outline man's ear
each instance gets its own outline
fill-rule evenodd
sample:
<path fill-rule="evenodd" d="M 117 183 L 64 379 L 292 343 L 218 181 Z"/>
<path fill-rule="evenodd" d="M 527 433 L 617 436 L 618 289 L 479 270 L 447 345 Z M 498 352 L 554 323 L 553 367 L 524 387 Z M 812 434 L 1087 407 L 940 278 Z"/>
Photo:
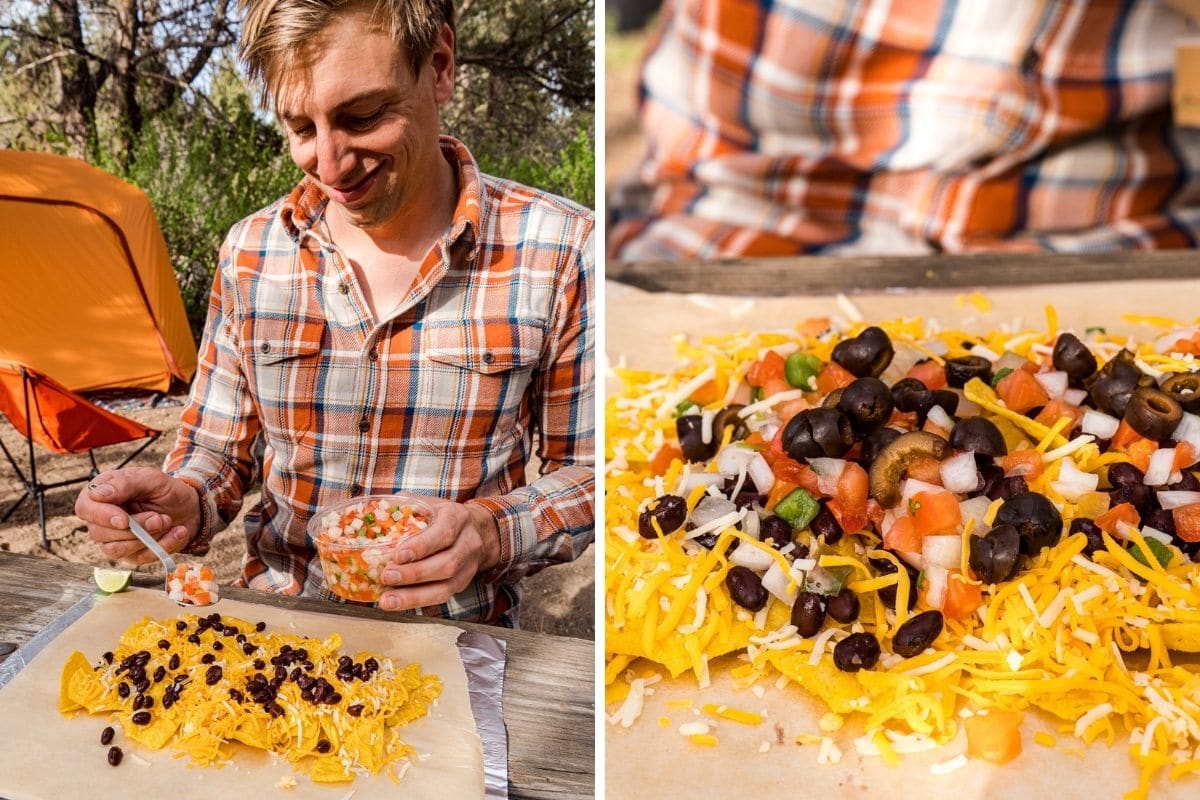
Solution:
<path fill-rule="evenodd" d="M 455 34 L 448 24 L 443 23 L 430 55 L 431 65 L 434 71 L 434 86 L 435 98 L 439 106 L 448 101 L 454 91 L 456 66 L 455 51 Z"/>

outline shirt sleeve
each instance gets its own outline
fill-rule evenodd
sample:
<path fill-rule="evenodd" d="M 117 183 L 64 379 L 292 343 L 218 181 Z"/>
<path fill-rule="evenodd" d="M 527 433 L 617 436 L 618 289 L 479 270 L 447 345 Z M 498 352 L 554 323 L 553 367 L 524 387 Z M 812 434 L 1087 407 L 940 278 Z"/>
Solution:
<path fill-rule="evenodd" d="M 529 484 L 506 495 L 470 500 L 489 509 L 497 519 L 500 532 L 500 559 L 497 565 L 482 576 L 483 580 L 513 582 L 548 565 L 569 562 L 582 554 L 595 536 L 595 418 L 594 233 L 589 223 L 573 258 L 559 270 L 555 303 L 542 360 L 532 386 L 539 436 L 540 476 Z"/>
<path fill-rule="evenodd" d="M 200 346 L 197 370 L 184 411 L 174 447 L 165 460 L 164 471 L 198 488 L 204 508 L 203 519 L 208 522 L 183 552 L 202 556 L 208 551 L 211 538 L 237 517 L 245 491 L 254 484 L 258 467 L 253 448 L 260 426 L 239 356 L 240 346 L 236 276 L 232 254 L 238 229 L 234 229 L 222 246 L 204 333 Z"/>

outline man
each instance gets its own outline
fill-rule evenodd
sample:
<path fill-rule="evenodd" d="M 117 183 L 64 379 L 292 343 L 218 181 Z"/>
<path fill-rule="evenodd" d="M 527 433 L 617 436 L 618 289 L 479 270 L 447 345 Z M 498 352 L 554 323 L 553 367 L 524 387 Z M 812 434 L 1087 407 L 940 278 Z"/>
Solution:
<path fill-rule="evenodd" d="M 1145 248 L 1195 247 L 1200 234 L 1200 131 L 1173 126 L 1169 106 L 1175 38 L 1189 31 L 1187 17 L 1168 2 L 1080 3 L 1028 0 L 1009 2 L 816 3 L 676 0 L 668 3 L 643 65 L 639 99 L 647 152 L 634 183 L 616 200 L 609 256 L 642 260 L 824 254 L 914 254 L 991 250 L 1079 252 Z"/>
<path fill-rule="evenodd" d="M 255 443 L 265 439 L 262 504 L 246 515 L 247 552 L 240 581 L 257 590 L 327 596 L 305 525 L 318 509 L 360 494 L 408 492 L 441 498 L 433 524 L 401 544 L 384 572 L 380 607 L 513 625 L 519 578 L 538 567 L 575 558 L 593 538 L 593 218 L 570 202 L 481 174 L 464 144 L 439 134 L 439 106 L 452 95 L 455 67 L 454 9 L 450 0 L 243 0 L 242 58 L 284 124 L 291 155 L 306 177 L 288 196 L 234 226 L 222 248 L 198 372 L 166 470 L 128 469 L 101 474 L 81 493 L 75 509 L 108 557 L 141 563 L 154 559 L 127 531 L 128 510 L 170 550 L 203 555 L 212 536 L 234 518 L 255 476 Z M 540 434 L 541 477 L 524 486 L 534 426 Z"/>

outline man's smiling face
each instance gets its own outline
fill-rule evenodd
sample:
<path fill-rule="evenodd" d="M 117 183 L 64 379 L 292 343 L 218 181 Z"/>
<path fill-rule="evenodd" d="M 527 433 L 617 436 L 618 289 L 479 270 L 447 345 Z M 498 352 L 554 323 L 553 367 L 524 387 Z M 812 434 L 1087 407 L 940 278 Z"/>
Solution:
<path fill-rule="evenodd" d="M 286 129 L 291 157 L 300 168 L 321 187 L 350 224 L 369 229 L 388 224 L 402 208 L 436 187 L 437 167 L 442 161 L 438 142 L 439 124 L 438 106 L 449 97 L 453 84 L 453 42 L 449 29 L 445 27 L 432 54 L 415 74 L 406 54 L 384 32 L 370 25 L 366 13 L 354 13 L 344 16 L 308 45 L 311 55 L 304 68 L 280 86 L 276 110 Z"/>

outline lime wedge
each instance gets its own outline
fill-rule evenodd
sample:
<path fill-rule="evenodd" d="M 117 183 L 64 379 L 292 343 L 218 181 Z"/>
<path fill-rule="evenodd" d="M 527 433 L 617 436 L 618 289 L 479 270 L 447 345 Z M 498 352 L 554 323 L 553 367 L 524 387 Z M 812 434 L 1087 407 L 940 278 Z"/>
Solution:
<path fill-rule="evenodd" d="M 101 591 L 110 594 L 123 591 L 131 583 L 132 571 L 96 567 L 93 572 L 93 580 Z"/>

